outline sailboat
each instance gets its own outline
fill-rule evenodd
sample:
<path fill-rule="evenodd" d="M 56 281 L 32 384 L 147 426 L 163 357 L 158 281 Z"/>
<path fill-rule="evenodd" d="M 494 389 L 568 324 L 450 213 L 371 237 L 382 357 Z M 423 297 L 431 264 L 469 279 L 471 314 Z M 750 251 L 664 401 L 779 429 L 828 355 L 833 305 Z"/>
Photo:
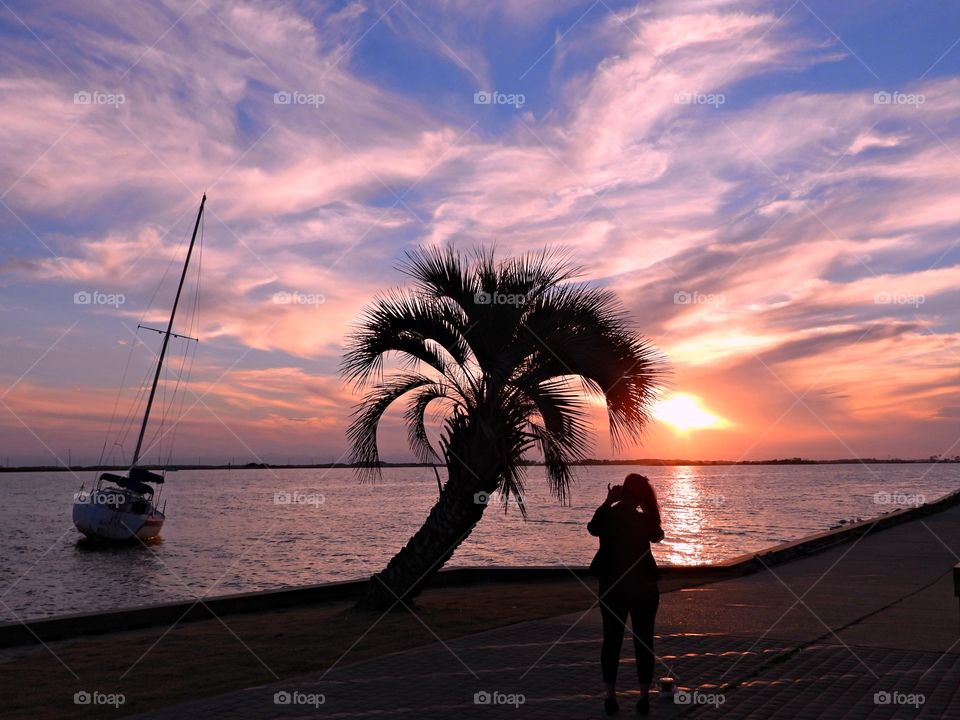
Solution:
<path fill-rule="evenodd" d="M 85 491 L 83 484 L 75 498 L 72 515 L 76 528 L 87 537 L 110 541 L 147 540 L 159 537 L 165 520 L 166 501 L 159 508 L 160 494 L 152 485 L 163 485 L 165 477 L 140 465 L 142 447 L 170 337 L 186 337 L 172 332 L 177 309 L 207 198 L 203 194 L 166 331 L 148 328 L 162 334 L 163 339 L 133 458 L 126 474 L 102 473 L 90 491 Z"/>

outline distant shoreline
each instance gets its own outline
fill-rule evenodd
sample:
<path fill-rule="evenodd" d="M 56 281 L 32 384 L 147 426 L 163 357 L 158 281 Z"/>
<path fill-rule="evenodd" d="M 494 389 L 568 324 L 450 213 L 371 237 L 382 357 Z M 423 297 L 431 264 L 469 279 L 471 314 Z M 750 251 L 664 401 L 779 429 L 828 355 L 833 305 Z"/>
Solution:
<path fill-rule="evenodd" d="M 798 458 L 772 459 L 752 461 L 669 459 L 646 458 L 626 460 L 605 460 L 589 459 L 571 464 L 579 466 L 733 466 L 881 464 L 960 464 L 960 455 L 950 458 L 903 459 L 898 458 L 886 459 L 871 458 L 818 460 Z M 142 466 L 147 469 L 176 471 L 183 470 L 245 470 L 268 469 L 356 469 L 360 464 L 342 463 L 281 464 L 267 463 L 235 464 L 173 464 L 169 465 L 147 464 Z M 75 465 L 68 467 L 59 465 L 47 466 L 20 466 L 0 467 L 0 472 L 44 472 L 67 471 L 77 472 L 94 471 L 125 471 L 129 466 L 113 465 Z M 434 467 L 432 463 L 401 462 L 397 463 L 381 462 L 381 468 Z M 544 466 L 539 462 L 526 462 L 525 466 L 532 467 Z"/>

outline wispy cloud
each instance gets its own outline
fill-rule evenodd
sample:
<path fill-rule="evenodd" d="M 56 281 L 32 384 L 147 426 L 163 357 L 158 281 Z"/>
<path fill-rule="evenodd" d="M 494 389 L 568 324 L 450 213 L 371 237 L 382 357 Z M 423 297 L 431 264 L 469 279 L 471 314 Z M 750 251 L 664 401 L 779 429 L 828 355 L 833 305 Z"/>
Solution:
<path fill-rule="evenodd" d="M 958 83 L 947 58 L 926 76 L 879 83 L 848 46 L 799 8 L 751 2 L 613 3 L 353 3 L 309 13 L 287 4 L 204 2 L 100 5 L 51 13 L 24 7 L 16 11 L 48 47 L 5 17 L 0 84 L 0 215 L 10 242 L 0 264 L 4 314 L 23 349 L 3 357 L 0 376 L 12 382 L 52 341 L 65 318 L 82 323 L 11 395 L 19 415 L 52 437 L 111 385 L 96 367 L 140 317 L 161 318 L 201 191 L 211 194 L 204 238 L 200 355 L 206 376 L 228 367 L 244 348 L 256 351 L 216 387 L 217 414 L 262 446 L 278 443 L 292 453 L 341 446 L 351 400 L 334 373 L 348 325 L 375 291 L 401 281 L 392 264 L 405 248 L 418 243 L 497 244 L 505 253 L 559 244 L 587 266 L 588 278 L 616 288 L 641 328 L 674 358 L 677 383 L 735 422 L 730 430 L 700 432 L 694 448 L 658 428 L 634 455 L 818 454 L 932 454 L 946 449 L 958 399 L 958 224 L 953 187 L 960 150 Z M 77 308 L 69 299 L 84 288 L 125 294 L 123 307 Z M 222 425 L 192 416 L 192 434 L 209 447 L 234 447 Z M 474 104 L 474 91 L 527 92 L 522 105 Z M 102 442 L 100 421 L 75 436 L 93 446 Z M 388 454 L 402 454 L 403 435 L 387 429 Z M 0 419 L 5 433 L 22 433 L 13 417 Z M 66 388 L 75 389 L 58 417 L 54 411 Z M 517 47 L 505 61 L 501 36 Z M 597 455 L 609 451 L 599 434 Z"/>

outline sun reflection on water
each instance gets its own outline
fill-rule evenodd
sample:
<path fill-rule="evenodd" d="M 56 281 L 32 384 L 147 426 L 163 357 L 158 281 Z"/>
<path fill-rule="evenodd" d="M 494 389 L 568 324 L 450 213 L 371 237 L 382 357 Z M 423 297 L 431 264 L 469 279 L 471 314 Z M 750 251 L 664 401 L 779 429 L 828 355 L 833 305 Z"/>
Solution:
<path fill-rule="evenodd" d="M 695 564 L 702 561 L 704 550 L 703 534 L 705 522 L 703 504 L 707 501 L 699 468 L 684 466 L 671 467 L 670 477 L 659 480 L 656 485 L 659 496 L 665 539 L 658 547 L 655 553 L 659 562 L 670 564 Z"/>

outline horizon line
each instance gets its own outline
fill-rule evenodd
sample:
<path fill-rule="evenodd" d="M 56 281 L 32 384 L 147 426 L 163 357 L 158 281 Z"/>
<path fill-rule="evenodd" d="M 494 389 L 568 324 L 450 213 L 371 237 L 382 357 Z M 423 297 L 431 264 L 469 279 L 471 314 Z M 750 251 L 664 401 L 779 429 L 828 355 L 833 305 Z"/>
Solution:
<path fill-rule="evenodd" d="M 700 460 L 673 458 L 600 459 L 588 458 L 570 463 L 571 466 L 591 466 L 602 465 L 625 466 L 726 466 L 749 465 L 806 465 L 829 464 L 883 464 L 960 463 L 960 454 L 951 457 L 931 456 L 924 458 L 877 458 L 873 457 L 853 458 L 815 459 L 798 457 L 755 460 L 726 460 L 722 459 Z M 211 464 L 193 463 L 173 463 L 169 464 L 149 463 L 138 466 L 147 469 L 171 471 L 218 469 L 234 470 L 275 468 L 280 469 L 332 469 L 336 468 L 355 469 L 368 466 L 370 464 L 337 462 L 319 463 L 283 463 L 251 462 L 238 464 L 232 462 Z M 130 466 L 113 464 L 71 465 L 7 465 L 0 467 L 0 472 L 73 471 L 110 470 L 127 470 Z M 444 463 L 400 462 L 381 461 L 377 465 L 382 468 L 399 467 L 441 467 Z M 543 461 L 523 461 L 522 466 L 544 466 Z"/>

